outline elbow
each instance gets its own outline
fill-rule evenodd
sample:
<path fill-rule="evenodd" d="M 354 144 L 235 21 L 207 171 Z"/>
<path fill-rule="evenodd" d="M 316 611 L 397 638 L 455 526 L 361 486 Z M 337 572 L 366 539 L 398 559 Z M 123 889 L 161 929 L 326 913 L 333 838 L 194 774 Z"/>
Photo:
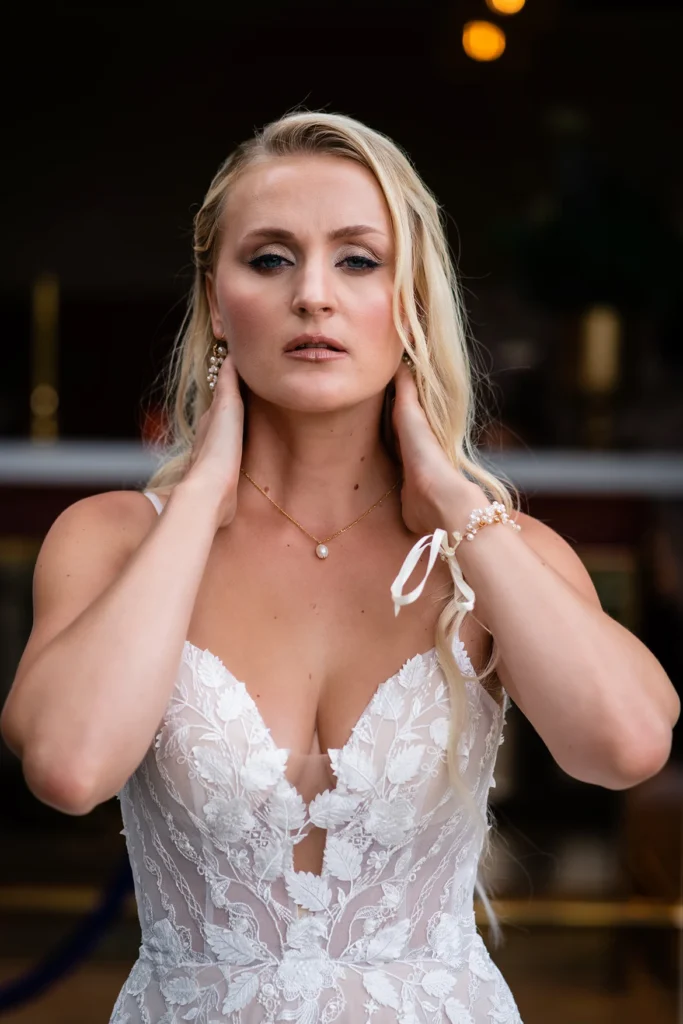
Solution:
<path fill-rule="evenodd" d="M 22 756 L 23 743 L 19 729 L 16 727 L 13 715 L 11 713 L 11 694 L 5 702 L 0 713 L 0 737 L 10 751 L 20 759 Z"/>
<path fill-rule="evenodd" d="M 554 758 L 561 769 L 579 781 L 616 791 L 624 790 L 634 787 L 658 774 L 665 766 L 669 759 L 672 746 L 672 729 L 663 721 L 659 727 L 635 734 L 632 730 L 622 733 L 616 743 L 613 735 L 603 739 L 598 748 L 591 750 L 584 748 L 579 758 L 578 751 L 572 750 L 572 758 Z"/>
<path fill-rule="evenodd" d="M 0 717 L 0 735 L 8 748 L 20 761 L 25 782 L 31 793 L 41 802 L 63 813 L 74 816 L 85 816 L 106 798 L 101 797 L 101 779 L 100 766 L 96 764 L 87 765 L 82 753 L 70 757 L 62 750 L 55 749 L 53 741 L 48 742 L 32 734 L 36 731 L 30 728 L 13 713 L 10 698 L 3 707 Z"/>
<path fill-rule="evenodd" d="M 58 758 L 33 756 L 29 753 L 23 758 L 22 765 L 24 777 L 28 788 L 39 801 L 65 814 L 73 816 L 84 816 L 91 812 L 100 801 L 96 796 L 91 774 L 81 766 L 73 767 L 60 762 Z"/>
<path fill-rule="evenodd" d="M 620 790 L 631 788 L 657 775 L 666 765 L 670 757 L 672 745 L 672 730 L 665 722 L 660 729 L 653 730 L 650 736 L 639 735 L 623 741 L 613 755 L 613 783 L 605 788 Z"/>

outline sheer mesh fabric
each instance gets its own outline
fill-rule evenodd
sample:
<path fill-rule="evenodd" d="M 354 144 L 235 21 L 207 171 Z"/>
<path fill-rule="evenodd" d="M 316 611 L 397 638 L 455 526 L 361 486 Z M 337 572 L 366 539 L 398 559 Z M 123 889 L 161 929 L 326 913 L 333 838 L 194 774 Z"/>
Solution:
<path fill-rule="evenodd" d="M 381 1024 L 522 1024 L 515 1002 L 475 926 L 473 898 L 483 837 L 449 783 L 446 759 L 450 711 L 448 690 L 435 650 L 417 655 L 379 686 L 342 749 L 300 755 L 277 746 L 244 684 L 213 654 L 186 642 L 171 698 L 150 750 L 119 796 L 141 927 L 140 953 L 117 999 L 109 1024 L 248 1024 L 358 1022 Z M 469 719 L 458 749 L 460 774 L 484 816 L 509 699 L 500 707 L 475 679 L 466 679 Z M 453 651 L 465 676 L 475 674 L 462 642 L 456 639 Z"/>

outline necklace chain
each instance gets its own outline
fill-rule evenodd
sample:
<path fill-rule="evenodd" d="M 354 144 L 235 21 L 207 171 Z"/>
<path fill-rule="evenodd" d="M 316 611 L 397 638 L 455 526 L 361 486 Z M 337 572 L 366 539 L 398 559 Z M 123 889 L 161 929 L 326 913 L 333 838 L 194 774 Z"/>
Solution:
<path fill-rule="evenodd" d="M 316 553 L 321 557 L 327 557 L 326 543 L 346 531 L 359 522 L 375 508 L 397 487 L 400 482 L 400 478 L 396 480 L 392 486 L 369 508 L 360 516 L 352 522 L 326 538 L 322 539 L 317 538 L 308 531 L 272 499 L 253 479 L 242 467 L 240 471 L 273 505 L 296 526 L 317 544 Z M 321 554 L 319 548 L 324 548 L 326 554 Z"/>

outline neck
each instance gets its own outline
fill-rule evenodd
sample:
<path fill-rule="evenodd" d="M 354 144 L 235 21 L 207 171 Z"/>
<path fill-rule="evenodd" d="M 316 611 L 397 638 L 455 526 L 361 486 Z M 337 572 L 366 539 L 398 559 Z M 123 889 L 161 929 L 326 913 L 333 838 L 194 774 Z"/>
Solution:
<path fill-rule="evenodd" d="M 313 533 L 327 534 L 351 522 L 384 494 L 400 476 L 401 470 L 386 448 L 381 436 L 382 395 L 376 396 L 359 406 L 329 413 L 301 413 L 268 404 L 251 395 L 248 410 L 248 428 L 241 466 L 274 502 Z M 272 514 L 275 510 L 246 478 L 241 476 L 239 503 L 248 515 Z M 400 501 L 400 486 L 386 500 L 396 504 Z"/>

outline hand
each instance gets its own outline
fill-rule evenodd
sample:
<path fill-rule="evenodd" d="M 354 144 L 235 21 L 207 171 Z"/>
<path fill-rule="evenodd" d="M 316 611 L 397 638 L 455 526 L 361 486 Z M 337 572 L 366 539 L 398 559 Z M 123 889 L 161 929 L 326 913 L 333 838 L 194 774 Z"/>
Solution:
<path fill-rule="evenodd" d="M 242 455 L 244 407 L 239 388 L 239 378 L 230 354 L 227 354 L 219 371 L 211 405 L 200 418 L 190 459 L 190 464 L 185 480 L 198 483 L 216 504 L 216 528 L 228 526 L 235 516 L 237 505 L 237 493 Z"/>
<path fill-rule="evenodd" d="M 403 485 L 401 491 L 402 515 L 406 526 L 411 532 L 422 535 L 430 534 L 438 527 L 450 529 L 450 524 L 462 519 L 461 532 L 465 527 L 472 508 L 484 507 L 489 503 L 486 494 L 477 484 L 469 480 L 452 465 L 433 432 L 419 401 L 416 385 L 408 365 L 401 361 L 394 378 L 396 393 L 392 414 L 392 420 L 403 467 Z"/>

